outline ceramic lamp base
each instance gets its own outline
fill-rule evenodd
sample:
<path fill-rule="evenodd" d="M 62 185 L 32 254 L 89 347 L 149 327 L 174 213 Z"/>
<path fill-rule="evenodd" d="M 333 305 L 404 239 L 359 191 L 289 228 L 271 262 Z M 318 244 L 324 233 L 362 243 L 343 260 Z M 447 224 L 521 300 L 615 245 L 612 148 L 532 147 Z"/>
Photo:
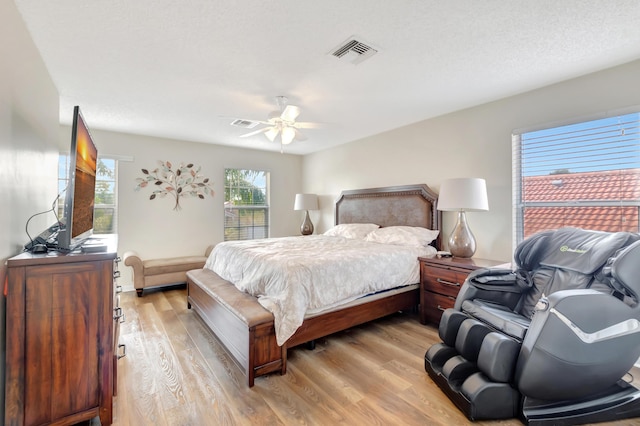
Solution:
<path fill-rule="evenodd" d="M 457 257 L 468 258 L 472 257 L 476 250 L 476 241 L 474 236 L 468 226 L 465 211 L 459 211 L 457 222 L 451 234 L 448 242 L 449 244 L 449 250 L 453 256 Z"/>
<path fill-rule="evenodd" d="M 314 230 L 314 226 L 310 219 L 309 214 L 307 209 L 305 212 L 305 218 L 301 226 L 300 231 L 302 235 L 309 235 L 313 234 Z"/>

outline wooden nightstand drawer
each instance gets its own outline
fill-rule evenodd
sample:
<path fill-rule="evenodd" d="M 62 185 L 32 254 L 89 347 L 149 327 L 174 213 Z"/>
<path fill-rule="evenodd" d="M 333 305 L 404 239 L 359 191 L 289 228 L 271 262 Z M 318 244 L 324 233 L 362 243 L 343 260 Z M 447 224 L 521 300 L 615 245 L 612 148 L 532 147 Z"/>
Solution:
<path fill-rule="evenodd" d="M 469 273 L 477 269 L 498 266 L 501 262 L 491 260 L 471 258 L 426 258 L 419 258 L 421 271 L 420 290 L 420 320 L 423 324 L 427 322 L 439 323 L 443 311 L 454 306 L 456 298 Z"/>
<path fill-rule="evenodd" d="M 423 285 L 426 290 L 445 295 L 456 297 L 469 272 L 463 273 L 452 270 L 428 266 L 424 266 L 423 281 Z"/>
<path fill-rule="evenodd" d="M 423 309 L 424 315 L 426 320 L 432 322 L 439 323 L 444 310 L 453 307 L 455 303 L 455 297 L 443 295 L 426 291 L 424 294 L 424 306 L 420 307 Z"/>

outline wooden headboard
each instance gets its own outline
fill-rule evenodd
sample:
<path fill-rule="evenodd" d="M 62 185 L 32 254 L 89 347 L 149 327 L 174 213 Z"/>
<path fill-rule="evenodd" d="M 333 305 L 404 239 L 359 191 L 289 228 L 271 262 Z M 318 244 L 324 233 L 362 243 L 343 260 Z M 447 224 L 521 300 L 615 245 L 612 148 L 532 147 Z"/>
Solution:
<path fill-rule="evenodd" d="M 437 203 L 437 194 L 425 184 L 410 185 L 343 191 L 336 202 L 335 209 L 335 223 L 374 223 L 383 227 L 396 225 L 417 226 L 440 231 L 441 221 L 441 212 L 436 209 Z M 436 242 L 436 248 L 440 248 L 441 237 L 439 236 Z"/>

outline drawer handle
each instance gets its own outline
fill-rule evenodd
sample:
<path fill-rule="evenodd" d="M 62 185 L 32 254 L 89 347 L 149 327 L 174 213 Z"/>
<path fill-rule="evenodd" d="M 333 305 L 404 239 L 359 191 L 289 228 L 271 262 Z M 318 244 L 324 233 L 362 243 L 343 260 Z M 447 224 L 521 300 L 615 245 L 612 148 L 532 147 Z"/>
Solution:
<path fill-rule="evenodd" d="M 118 307 L 114 309 L 115 314 L 113 318 L 115 322 L 116 321 L 120 321 L 118 322 L 123 323 L 125 322 L 125 315 L 121 307 Z"/>
<path fill-rule="evenodd" d="M 437 309 L 441 311 L 445 311 L 447 309 L 438 304 L 437 307 Z"/>
<path fill-rule="evenodd" d="M 126 345 L 124 344 L 120 344 L 118 345 L 117 358 L 118 360 L 126 356 Z"/>
<path fill-rule="evenodd" d="M 117 294 L 122 293 L 123 289 L 121 285 L 116 285 L 115 288 L 115 293 Z"/>
<path fill-rule="evenodd" d="M 447 281 L 440 278 L 435 279 L 438 283 L 450 286 L 456 287 L 460 287 L 460 283 Z"/>

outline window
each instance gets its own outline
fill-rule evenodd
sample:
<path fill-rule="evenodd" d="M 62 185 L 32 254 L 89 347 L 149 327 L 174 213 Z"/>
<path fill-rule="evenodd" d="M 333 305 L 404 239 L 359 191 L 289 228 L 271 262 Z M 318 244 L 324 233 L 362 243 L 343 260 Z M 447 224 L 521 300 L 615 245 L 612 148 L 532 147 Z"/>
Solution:
<path fill-rule="evenodd" d="M 117 167 L 118 160 L 110 158 L 98 158 L 95 195 L 94 216 L 94 234 L 115 234 L 117 231 L 117 225 L 116 221 L 117 215 L 116 197 Z M 60 196 L 58 203 L 58 215 L 61 216 L 64 208 L 64 200 L 69 177 L 69 154 L 60 154 L 59 159 L 58 184 L 58 192 Z"/>
<path fill-rule="evenodd" d="M 266 238 L 269 236 L 269 173 L 264 171 L 236 169 L 225 169 L 225 203 L 224 240 L 242 240 Z"/>
<path fill-rule="evenodd" d="M 640 182 L 640 112 L 513 135 L 513 169 L 515 245 L 536 232 L 569 226 L 613 232 L 620 231 L 639 232 Z"/>

